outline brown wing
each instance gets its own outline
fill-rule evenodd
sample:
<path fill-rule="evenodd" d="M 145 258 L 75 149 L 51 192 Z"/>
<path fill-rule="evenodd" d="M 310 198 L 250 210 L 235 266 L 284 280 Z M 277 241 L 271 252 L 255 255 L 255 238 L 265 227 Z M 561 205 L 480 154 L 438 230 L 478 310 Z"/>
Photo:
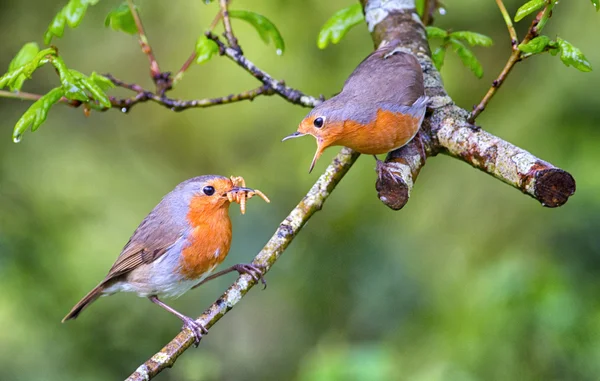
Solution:
<path fill-rule="evenodd" d="M 111 268 L 104 280 L 106 281 L 127 273 L 133 270 L 143 264 L 151 263 L 164 254 L 168 248 L 177 242 L 181 237 L 187 226 L 170 218 L 167 208 L 161 203 L 143 220 L 132 236 Z"/>

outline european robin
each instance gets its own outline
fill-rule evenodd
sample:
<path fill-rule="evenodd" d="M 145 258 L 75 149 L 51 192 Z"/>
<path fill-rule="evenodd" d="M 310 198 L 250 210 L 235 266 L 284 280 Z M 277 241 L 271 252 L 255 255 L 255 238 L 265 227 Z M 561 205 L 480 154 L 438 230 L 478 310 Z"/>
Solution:
<path fill-rule="evenodd" d="M 189 179 L 176 186 L 174 190 L 167 194 L 139 225 L 104 279 L 78 303 L 72 309 L 63 320 L 75 319 L 84 309 L 99 297 L 121 292 L 136 292 L 138 296 L 145 297 L 181 319 L 185 326 L 193 332 L 198 343 L 205 329 L 193 319 L 182 314 L 162 302 L 159 298 L 180 296 L 189 290 L 208 280 L 233 271 L 250 274 L 256 281 L 260 280 L 265 284 L 260 267 L 249 264 L 238 264 L 208 277 L 211 273 L 225 258 L 229 252 L 232 235 L 232 227 L 228 212 L 231 202 L 238 202 L 244 214 L 246 200 L 256 194 L 269 202 L 262 192 L 246 187 L 243 178 L 239 177 L 228 178 L 214 175 L 207 175 Z"/>
<path fill-rule="evenodd" d="M 308 172 L 310 172 L 323 151 L 329 146 L 342 145 L 364 154 L 383 154 L 399 148 L 410 142 L 418 132 L 424 117 L 430 99 L 424 95 L 423 73 L 420 65 L 413 55 L 384 46 L 373 52 L 359 64 L 346 81 L 341 92 L 317 106 L 302 120 L 297 131 L 282 140 L 309 135 L 315 136 L 317 143 L 317 149 Z M 380 160 L 375 156 L 379 171 Z"/>

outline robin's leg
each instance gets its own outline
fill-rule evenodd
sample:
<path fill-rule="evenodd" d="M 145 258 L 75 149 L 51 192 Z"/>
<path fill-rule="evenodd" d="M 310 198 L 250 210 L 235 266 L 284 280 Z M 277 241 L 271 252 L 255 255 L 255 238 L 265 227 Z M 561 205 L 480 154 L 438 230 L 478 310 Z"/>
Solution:
<path fill-rule="evenodd" d="M 249 264 L 237 264 L 224 270 L 218 272 L 206 278 L 191 288 L 195 288 L 209 281 L 231 272 L 236 271 L 240 274 L 247 274 L 251 276 L 256 282 L 260 281 L 264 285 L 263 289 L 265 289 L 267 284 L 264 278 L 262 273 L 262 269 L 264 269 L 264 266 Z"/>
<path fill-rule="evenodd" d="M 208 330 L 200 324 L 195 321 L 195 320 L 180 313 L 171 307 L 162 302 L 156 295 L 153 295 L 148 297 L 150 301 L 158 305 L 169 312 L 176 316 L 183 321 L 185 327 L 189 328 L 192 332 L 195 338 L 195 346 L 198 346 L 203 335 L 204 334 L 208 333 Z"/>

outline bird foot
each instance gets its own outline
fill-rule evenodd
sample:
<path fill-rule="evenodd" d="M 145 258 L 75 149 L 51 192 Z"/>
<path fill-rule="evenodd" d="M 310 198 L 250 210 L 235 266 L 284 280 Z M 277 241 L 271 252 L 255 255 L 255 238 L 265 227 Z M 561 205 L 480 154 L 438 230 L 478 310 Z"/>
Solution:
<path fill-rule="evenodd" d="M 195 341 L 194 342 L 195 347 L 198 347 L 203 336 L 203 335 L 208 333 L 208 330 L 204 326 L 197 322 L 193 319 L 188 317 L 183 317 L 182 319 L 184 323 L 182 329 L 188 328 L 194 336 Z"/>
<path fill-rule="evenodd" d="M 389 176 L 395 183 L 399 182 L 397 177 L 396 172 L 386 165 L 384 161 L 380 160 L 376 157 L 375 156 L 376 162 L 376 171 L 378 175 L 378 179 L 383 182 L 385 176 Z"/>
<path fill-rule="evenodd" d="M 237 264 L 232 267 L 240 274 L 247 274 L 251 276 L 256 282 L 260 281 L 264 285 L 263 289 L 266 289 L 267 283 L 263 275 L 262 270 L 266 267 L 261 265 L 245 264 Z"/>

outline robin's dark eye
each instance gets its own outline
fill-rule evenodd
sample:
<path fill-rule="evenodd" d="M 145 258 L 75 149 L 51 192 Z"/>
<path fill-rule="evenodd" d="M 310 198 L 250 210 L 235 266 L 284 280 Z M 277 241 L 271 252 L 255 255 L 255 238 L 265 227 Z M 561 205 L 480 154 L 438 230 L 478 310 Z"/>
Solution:
<path fill-rule="evenodd" d="M 322 127 L 324 123 L 324 119 L 321 117 L 319 117 L 315 119 L 313 123 L 316 128 L 320 128 Z"/>
<path fill-rule="evenodd" d="M 203 192 L 208 196 L 210 196 L 214 194 L 215 192 L 215 190 L 213 186 L 207 186 L 203 188 Z"/>

